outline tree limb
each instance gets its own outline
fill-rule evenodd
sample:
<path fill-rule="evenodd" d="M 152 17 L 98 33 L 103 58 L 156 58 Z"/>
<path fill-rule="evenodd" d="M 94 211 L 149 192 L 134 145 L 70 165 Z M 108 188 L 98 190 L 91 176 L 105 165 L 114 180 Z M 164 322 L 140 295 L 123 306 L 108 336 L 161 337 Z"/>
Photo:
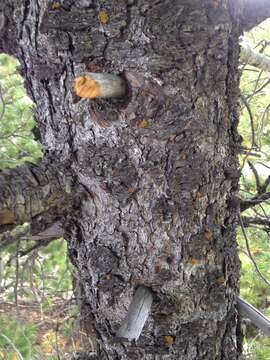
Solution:
<path fill-rule="evenodd" d="M 27 222 L 32 222 L 34 218 L 41 214 L 52 211 L 56 213 L 56 209 L 63 208 L 67 197 L 63 180 L 60 180 L 56 170 L 49 164 L 42 162 L 37 165 L 25 165 L 12 169 L 7 169 L 0 171 L 0 231 L 2 226 L 9 225 L 15 226 Z"/>
<path fill-rule="evenodd" d="M 270 0 L 242 0 L 240 3 L 241 8 L 242 6 L 241 23 L 242 27 L 244 31 L 248 31 L 269 17 L 270 17 Z"/>
<path fill-rule="evenodd" d="M 28 224 L 21 227 L 17 227 L 12 231 L 8 231 L 0 235 L 0 250 L 9 245 L 15 242 L 19 239 L 22 241 L 26 240 L 29 241 L 34 241 L 38 243 L 31 247 L 31 251 L 26 251 L 30 252 L 34 249 L 42 246 L 46 246 L 50 242 L 63 236 L 64 234 L 60 221 L 56 221 L 50 225 L 49 223 L 47 229 L 43 230 L 37 232 L 33 226 Z M 26 255 L 21 253 L 20 253 L 21 256 Z"/>
<path fill-rule="evenodd" d="M 252 48 L 246 41 L 242 41 L 240 42 L 241 50 L 240 55 L 241 61 L 248 64 L 256 67 L 262 70 L 270 72 L 270 59 L 269 57 L 265 55 L 260 53 Z M 270 2 L 269 5 L 270 7 Z"/>
<path fill-rule="evenodd" d="M 252 224 L 261 225 L 269 227 L 270 230 L 270 219 L 266 218 L 252 217 L 243 216 L 242 218 L 244 227 L 247 227 Z"/>
<path fill-rule="evenodd" d="M 259 204 L 269 199 L 270 199 L 270 192 L 266 192 L 262 194 L 259 194 L 250 199 L 241 200 L 240 203 L 240 208 L 241 212 L 242 212 L 251 207 Z"/>
<path fill-rule="evenodd" d="M 260 329 L 262 330 L 265 335 L 270 336 L 270 320 L 263 314 L 260 311 L 250 304 L 245 300 L 239 297 L 237 297 L 237 304 L 241 315 L 246 317 L 255 325 Z"/>

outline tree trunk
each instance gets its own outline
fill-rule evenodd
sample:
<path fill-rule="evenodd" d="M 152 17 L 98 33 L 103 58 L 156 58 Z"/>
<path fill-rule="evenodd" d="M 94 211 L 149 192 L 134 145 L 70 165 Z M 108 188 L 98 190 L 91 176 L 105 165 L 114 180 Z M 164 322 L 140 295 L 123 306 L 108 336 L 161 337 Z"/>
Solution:
<path fill-rule="evenodd" d="M 77 267 L 81 282 L 85 315 L 91 340 L 93 359 L 239 359 L 241 350 L 237 313 L 235 303 L 238 291 L 239 265 L 235 235 L 236 218 L 239 208 L 236 197 L 239 176 L 237 158 L 240 139 L 236 131 L 237 123 L 239 34 L 241 30 L 237 14 L 228 1 L 144 0 L 71 0 L 50 2 L 40 0 L 4 1 L 1 9 L 6 15 L 7 30 L 2 34 L 1 49 L 16 55 L 20 60 L 28 91 L 36 104 L 36 115 L 41 133 L 46 159 L 63 171 L 72 178 L 73 206 L 65 225 L 70 258 Z M 88 73 L 101 72 L 120 75 L 126 84 L 125 97 L 108 99 L 80 99 L 74 92 L 74 78 Z M 115 336 L 125 318 L 135 292 L 140 284 L 149 289 L 153 295 L 152 307 L 142 333 L 137 341 L 125 341 Z M 17 35 L 17 42 L 12 37 L 12 32 Z"/>

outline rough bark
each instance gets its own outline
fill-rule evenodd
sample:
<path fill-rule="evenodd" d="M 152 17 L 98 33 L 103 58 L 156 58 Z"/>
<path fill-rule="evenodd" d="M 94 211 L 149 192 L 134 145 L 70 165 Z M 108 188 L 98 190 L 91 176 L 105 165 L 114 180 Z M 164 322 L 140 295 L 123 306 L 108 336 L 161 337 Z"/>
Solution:
<path fill-rule="evenodd" d="M 82 288 L 84 311 L 88 316 L 87 326 L 93 349 L 89 358 L 104 359 L 231 359 L 239 359 L 240 351 L 236 297 L 238 291 L 239 265 L 235 236 L 236 216 L 238 212 L 235 197 L 238 187 L 237 153 L 239 138 L 236 131 L 237 121 L 239 35 L 241 31 L 237 14 L 228 1 L 144 0 L 88 0 L 53 2 L 39 0 L 11 1 L 3 0 L 2 11 L 10 12 L 9 26 L 17 36 L 17 41 L 10 41 L 11 35 L 6 29 L 6 39 L 0 47 L 16 55 L 20 60 L 28 91 L 37 105 L 36 112 L 46 156 L 54 165 L 61 163 L 62 169 L 72 176 L 72 191 L 77 196 L 65 225 L 71 259 L 78 269 Z M 113 73 L 124 77 L 128 90 L 123 99 L 79 99 L 73 92 L 74 78 L 88 71 Z M 150 288 L 154 295 L 151 314 L 137 343 L 116 341 L 115 335 L 125 317 L 134 293 L 139 284 Z M 78 188 L 84 189 L 84 196 L 77 197 Z"/>

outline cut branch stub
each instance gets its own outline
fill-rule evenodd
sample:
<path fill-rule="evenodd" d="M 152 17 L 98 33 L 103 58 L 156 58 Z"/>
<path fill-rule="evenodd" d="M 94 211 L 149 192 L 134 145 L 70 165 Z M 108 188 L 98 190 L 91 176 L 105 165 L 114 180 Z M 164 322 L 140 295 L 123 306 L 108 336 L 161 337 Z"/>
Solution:
<path fill-rule="evenodd" d="M 75 78 L 74 87 L 75 93 L 79 96 L 83 98 L 87 98 L 91 99 L 96 98 L 105 98 L 122 97 L 125 93 L 125 85 L 124 80 L 120 77 L 116 75 L 104 73 L 89 73 L 86 75 L 80 76 Z"/>
<path fill-rule="evenodd" d="M 153 299 L 152 293 L 150 289 L 144 286 L 139 286 L 135 293 L 134 297 L 129 307 L 128 312 L 123 323 L 118 331 L 117 330 L 116 337 L 121 338 L 127 339 L 130 341 L 138 339 L 142 331 L 150 312 Z"/>

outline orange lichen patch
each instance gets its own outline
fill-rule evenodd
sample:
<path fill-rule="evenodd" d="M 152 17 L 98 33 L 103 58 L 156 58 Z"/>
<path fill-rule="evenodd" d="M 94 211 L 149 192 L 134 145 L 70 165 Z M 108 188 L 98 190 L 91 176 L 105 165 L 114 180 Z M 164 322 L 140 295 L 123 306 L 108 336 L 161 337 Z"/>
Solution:
<path fill-rule="evenodd" d="M 165 335 L 167 336 L 164 336 L 164 341 L 166 344 L 167 345 L 171 346 L 173 344 L 174 340 L 173 336 L 169 335 Z"/>
<path fill-rule="evenodd" d="M 139 128 L 145 128 L 149 127 L 149 121 L 147 119 L 143 119 L 138 125 Z"/>
<path fill-rule="evenodd" d="M 109 20 L 109 15 L 107 11 L 106 10 L 102 10 L 99 14 L 99 18 L 101 23 L 103 24 L 107 24 Z"/>
<path fill-rule="evenodd" d="M 170 142 L 171 141 L 174 141 L 175 140 L 177 135 L 175 134 L 171 134 L 169 137 Z"/>
<path fill-rule="evenodd" d="M 187 154 L 184 153 L 180 155 L 181 160 L 186 160 L 187 158 Z"/>
<path fill-rule="evenodd" d="M 84 76 L 82 76 L 75 78 L 74 87 L 75 93 L 79 96 L 83 98 L 94 98 L 100 95 L 100 86 L 98 82 L 94 79 L 88 75 Z"/>
<path fill-rule="evenodd" d="M 146 92 L 144 90 L 140 90 L 138 93 L 139 96 L 146 96 Z"/>
<path fill-rule="evenodd" d="M 196 258 L 192 257 L 190 257 L 188 262 L 193 265 L 196 265 L 201 262 Z"/>
<path fill-rule="evenodd" d="M 57 10 L 61 8 L 61 6 L 60 2 L 53 2 L 51 7 L 52 7 L 53 10 Z"/>
<path fill-rule="evenodd" d="M 133 187 L 129 187 L 127 191 L 129 192 L 127 193 L 133 194 L 135 192 L 135 188 Z"/>
<path fill-rule="evenodd" d="M 207 229 L 204 234 L 203 236 L 205 240 L 211 240 L 213 237 L 213 232 L 209 229 Z"/>
<path fill-rule="evenodd" d="M 204 195 L 202 192 L 198 191 L 196 195 L 197 198 L 202 198 Z"/>
<path fill-rule="evenodd" d="M 224 276 L 222 276 L 218 278 L 217 281 L 218 284 L 222 284 L 225 283 L 225 279 Z"/>
<path fill-rule="evenodd" d="M 11 211 L 9 210 L 5 210 L 0 212 L 0 225 L 2 225 L 11 224 L 15 222 L 16 218 L 15 214 Z"/>

